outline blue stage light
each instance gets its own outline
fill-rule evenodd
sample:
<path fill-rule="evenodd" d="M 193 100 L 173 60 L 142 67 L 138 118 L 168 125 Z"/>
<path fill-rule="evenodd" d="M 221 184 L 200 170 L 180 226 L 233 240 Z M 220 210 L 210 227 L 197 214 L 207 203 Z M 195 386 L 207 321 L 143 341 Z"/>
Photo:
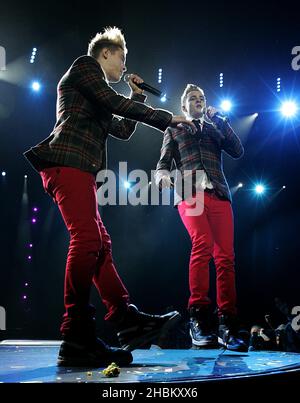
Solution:
<path fill-rule="evenodd" d="M 223 100 L 221 103 L 221 109 L 225 112 L 229 112 L 231 110 L 232 106 L 232 104 L 230 100 Z"/>
<path fill-rule="evenodd" d="M 166 102 L 167 98 L 165 93 L 161 98 L 160 97 L 161 102 Z"/>
<path fill-rule="evenodd" d="M 255 192 L 260 195 L 264 193 L 265 191 L 265 187 L 261 184 L 257 184 L 255 187 Z"/>
<path fill-rule="evenodd" d="M 286 101 L 282 103 L 281 108 L 281 112 L 283 116 L 289 118 L 295 116 L 298 109 L 297 104 L 293 101 Z"/>
<path fill-rule="evenodd" d="M 124 185 L 125 189 L 129 189 L 131 186 L 129 182 L 128 181 L 124 181 Z"/>
<path fill-rule="evenodd" d="M 32 82 L 31 87 L 33 91 L 38 92 L 39 92 L 41 88 L 41 84 L 37 81 L 33 81 L 35 82 Z"/>

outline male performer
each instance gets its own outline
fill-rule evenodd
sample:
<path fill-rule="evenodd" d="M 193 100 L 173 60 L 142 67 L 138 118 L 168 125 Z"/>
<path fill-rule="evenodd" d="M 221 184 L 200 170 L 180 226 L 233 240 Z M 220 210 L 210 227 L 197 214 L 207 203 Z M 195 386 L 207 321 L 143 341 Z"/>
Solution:
<path fill-rule="evenodd" d="M 128 292 L 117 273 L 112 258 L 111 241 L 98 212 L 95 177 L 98 171 L 106 168 L 106 142 L 108 134 L 123 140 L 129 139 L 136 127 L 136 121 L 140 121 L 163 131 L 169 126 L 174 127 L 183 122 L 190 124 L 191 130 L 196 128 L 182 116 L 174 116 L 168 112 L 143 105 L 145 98 L 138 86 L 143 80 L 136 75 L 131 75 L 129 85 L 132 91 L 131 100 L 116 93 L 107 83 L 112 82 L 119 82 L 125 70 L 125 63 L 127 50 L 124 36 L 117 27 L 106 29 L 91 40 L 88 49 L 88 55 L 77 58 L 58 84 L 57 121 L 51 135 L 24 154 L 41 176 L 44 188 L 53 198 L 60 211 L 70 235 L 70 242 L 66 268 L 64 299 L 66 309 L 61 327 L 63 342 L 59 352 L 58 365 L 102 366 L 113 361 L 127 366 L 132 360 L 130 350 L 146 344 L 171 325 L 179 318 L 178 312 L 174 311 L 162 316 L 144 314 L 130 303 Z M 116 324 L 119 339 L 124 350 L 110 347 L 96 337 L 95 328 L 94 308 L 88 304 L 92 282 L 96 286 L 108 311 L 105 319 L 110 320 Z M 114 114 L 125 118 L 119 120 Z"/>
<path fill-rule="evenodd" d="M 176 189 L 183 182 L 184 194 L 177 207 L 181 218 L 190 236 L 192 243 L 192 248 L 189 267 L 189 279 L 190 295 L 188 306 L 190 317 L 190 333 L 193 345 L 199 347 L 211 347 L 216 345 L 217 340 L 212 328 L 212 315 L 211 302 L 208 296 L 209 288 L 209 262 L 213 256 L 216 268 L 218 319 L 219 317 L 218 338 L 219 343 L 232 350 L 242 350 L 246 348 L 243 342 L 236 337 L 236 299 L 233 242 L 234 238 L 233 217 L 231 205 L 231 197 L 227 182 L 224 176 L 222 164 L 222 150 L 234 158 L 240 158 L 243 154 L 243 147 L 239 139 L 227 121 L 217 115 L 217 110 L 212 107 L 206 108 L 206 100 L 203 90 L 196 85 L 188 84 L 184 91 L 181 100 L 182 110 L 188 119 L 196 124 L 198 130 L 196 134 L 191 133 L 188 126 L 184 128 L 168 128 L 165 133 L 159 161 L 157 165 L 156 182 L 160 187 L 165 188 L 172 186 L 171 175 L 171 169 L 173 160 L 182 179 L 180 183 L 176 180 Z M 192 210 L 197 204 L 201 206 L 197 214 L 193 214 Z M 189 195 L 188 178 L 192 180 L 191 190 Z"/>

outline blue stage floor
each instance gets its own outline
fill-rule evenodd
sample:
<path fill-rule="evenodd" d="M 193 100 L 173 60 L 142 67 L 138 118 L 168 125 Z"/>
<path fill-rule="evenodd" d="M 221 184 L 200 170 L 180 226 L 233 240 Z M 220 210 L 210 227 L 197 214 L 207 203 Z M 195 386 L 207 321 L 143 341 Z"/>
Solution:
<path fill-rule="evenodd" d="M 300 354 L 280 352 L 268 352 L 234 353 L 217 349 L 205 350 L 163 350 L 154 346 L 149 350 L 137 350 L 133 352 L 134 359 L 133 364 L 128 367 L 123 367 L 119 376 L 115 378 L 107 378 L 101 373 L 102 368 L 97 369 L 79 368 L 60 368 L 56 366 L 56 360 L 60 343 L 59 341 L 3 341 L 0 345 L 0 382 L 5 383 L 21 382 L 40 383 L 62 383 L 66 382 L 87 383 L 126 383 L 149 382 L 153 383 L 168 382 L 204 382 L 228 379 L 238 379 L 262 375 L 284 373 L 290 372 L 299 375 L 300 381 Z"/>

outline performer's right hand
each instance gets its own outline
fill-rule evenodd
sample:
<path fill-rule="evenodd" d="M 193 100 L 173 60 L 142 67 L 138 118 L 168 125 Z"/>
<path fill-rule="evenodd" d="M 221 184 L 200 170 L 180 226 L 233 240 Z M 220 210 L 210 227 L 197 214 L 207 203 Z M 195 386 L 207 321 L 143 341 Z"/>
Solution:
<path fill-rule="evenodd" d="M 159 188 L 162 189 L 167 189 L 172 188 L 174 187 L 172 182 L 169 176 L 168 175 L 164 175 L 162 176 L 161 177 L 159 183 Z"/>
<path fill-rule="evenodd" d="M 169 126 L 171 127 L 175 127 L 186 128 L 193 134 L 197 133 L 197 129 L 195 125 L 192 121 L 188 120 L 183 116 L 180 115 L 176 115 L 175 117 L 174 115 Z"/>

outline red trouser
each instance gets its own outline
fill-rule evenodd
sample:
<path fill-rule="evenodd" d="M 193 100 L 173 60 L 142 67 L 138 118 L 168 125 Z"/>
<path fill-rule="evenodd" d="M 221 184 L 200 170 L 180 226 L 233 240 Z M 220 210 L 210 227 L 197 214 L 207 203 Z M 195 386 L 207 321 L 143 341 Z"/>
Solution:
<path fill-rule="evenodd" d="M 195 196 L 201 201 L 203 208 L 203 212 L 196 216 L 188 215 L 187 210 L 193 208 L 183 200 L 178 206 L 178 210 L 182 220 L 191 238 L 192 244 L 192 248 L 189 267 L 189 277 L 190 295 L 188 307 L 197 306 L 209 305 L 211 302 L 208 296 L 209 288 L 209 262 L 213 257 L 216 268 L 217 294 L 217 303 L 219 314 L 225 313 L 234 315 L 236 312 L 236 298 L 235 281 L 234 258 L 234 245 L 233 247 L 234 234 L 233 215 L 230 201 L 220 199 L 213 193 L 209 193 L 205 191 L 203 200 L 203 193 L 200 193 Z"/>
<path fill-rule="evenodd" d="M 76 329 L 81 328 L 84 321 L 88 321 L 87 317 L 90 313 L 89 299 L 92 282 L 96 286 L 108 312 L 105 318 L 109 319 L 119 307 L 129 303 L 129 295 L 116 270 L 112 259 L 111 240 L 102 222 L 98 209 L 95 178 L 92 174 L 75 168 L 67 167 L 46 168 L 40 172 L 44 188 L 53 198 L 57 204 L 70 235 L 70 241 L 66 267 L 65 277 L 64 300 L 66 311 L 61 329 L 63 335 L 72 332 L 72 322 L 82 321 L 81 325 L 75 325 Z"/>

